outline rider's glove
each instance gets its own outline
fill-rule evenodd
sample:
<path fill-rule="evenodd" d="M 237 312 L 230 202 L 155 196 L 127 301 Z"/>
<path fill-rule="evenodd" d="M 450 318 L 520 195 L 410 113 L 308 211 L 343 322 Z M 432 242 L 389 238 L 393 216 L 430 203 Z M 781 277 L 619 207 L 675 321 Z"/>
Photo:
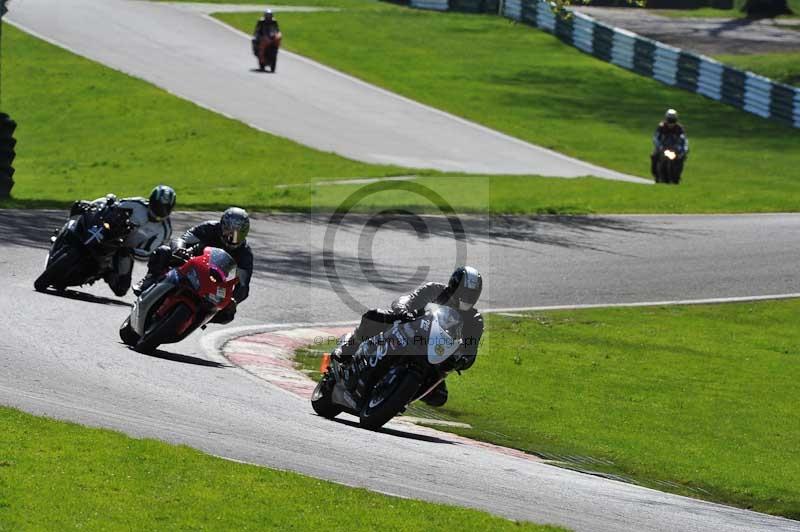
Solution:
<path fill-rule="evenodd" d="M 193 252 L 192 248 L 179 248 L 174 251 L 174 255 L 182 260 L 187 261 L 193 257 Z"/>

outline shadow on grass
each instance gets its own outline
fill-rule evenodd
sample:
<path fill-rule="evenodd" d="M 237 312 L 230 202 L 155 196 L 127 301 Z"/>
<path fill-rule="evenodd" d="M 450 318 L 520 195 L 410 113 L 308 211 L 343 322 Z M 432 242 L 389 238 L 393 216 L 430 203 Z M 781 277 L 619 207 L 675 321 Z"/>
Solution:
<path fill-rule="evenodd" d="M 508 87 L 502 99 L 506 106 L 540 109 L 543 98 L 547 100 L 547 111 L 541 110 L 542 117 L 552 117 L 555 122 L 562 121 L 565 115 L 574 117 L 589 127 L 594 123 L 602 124 L 614 120 L 609 115 L 609 109 L 615 109 L 614 114 L 625 118 L 625 129 L 632 131 L 640 131 L 644 139 L 650 138 L 668 104 L 678 109 L 688 122 L 687 132 L 691 138 L 713 138 L 719 140 L 746 140 L 757 139 L 760 133 L 775 132 L 781 128 L 794 132 L 790 125 L 749 115 L 738 109 L 697 97 L 691 92 L 681 93 L 654 80 L 642 78 L 628 79 L 632 74 L 613 66 L 589 69 L 564 66 L 556 70 L 520 70 L 511 74 L 486 76 L 487 81 L 494 86 Z M 653 107 L 654 97 L 664 102 L 664 108 Z M 573 90 L 551 91 L 551 87 L 577 87 Z M 588 100 L 582 87 L 592 87 L 592 96 Z M 734 25 L 747 25 L 747 20 L 730 21 Z M 747 127 L 731 127 L 731 123 L 740 123 L 747 122 Z M 618 149 L 611 138 L 609 149 Z M 715 112 L 708 113 L 708 105 L 713 105 Z"/>

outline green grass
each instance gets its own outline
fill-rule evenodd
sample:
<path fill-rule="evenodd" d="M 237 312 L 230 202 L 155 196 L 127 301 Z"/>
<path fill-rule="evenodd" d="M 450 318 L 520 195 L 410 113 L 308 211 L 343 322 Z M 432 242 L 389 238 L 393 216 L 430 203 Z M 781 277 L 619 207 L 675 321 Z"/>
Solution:
<path fill-rule="evenodd" d="M 111 191 L 121 195 L 142 195 L 157 183 L 167 182 L 178 190 L 179 207 L 219 207 L 234 204 L 281 209 L 309 209 L 309 189 L 275 189 L 277 183 L 297 183 L 341 177 L 380 176 L 409 173 L 407 169 L 355 162 L 333 154 L 317 151 L 279 137 L 268 135 L 173 96 L 145 82 L 101 66 L 32 37 L 8 25 L 3 30 L 4 48 L 15 52 L 3 55 L 3 107 L 18 123 L 14 200 L 3 205 L 60 206 L 78 198 L 94 198 Z"/>
<path fill-rule="evenodd" d="M 99 197 L 111 190 L 121 195 L 140 195 L 161 181 L 177 187 L 180 209 L 217 209 L 236 203 L 255 210 L 332 211 L 356 186 L 275 188 L 279 184 L 296 184 L 328 179 L 408 174 L 408 169 L 359 163 L 268 135 L 174 97 L 146 83 L 81 58 L 8 27 L 3 36 L 5 48 L 15 50 L 3 62 L 3 108 L 19 122 L 14 198 L 0 202 L 0 207 L 62 207 L 77 198 Z M 575 52 L 545 34 L 492 17 L 428 13 L 364 0 L 366 8 L 347 11 L 359 23 L 385 24 L 391 39 L 417 23 L 422 36 L 432 39 L 430 47 L 414 38 L 405 67 L 414 83 L 408 94 L 430 81 L 429 103 L 449 108 L 447 89 L 457 92 L 454 105 L 470 107 L 459 114 L 478 120 L 491 114 L 491 124 L 519 136 L 623 170 L 646 175 L 650 131 L 661 109 L 652 100 L 672 91 Z M 702 212 L 797 211 L 800 184 L 789 170 L 800 165 L 795 131 L 716 105 L 717 112 L 707 112 L 708 100 L 700 100 L 685 110 L 694 151 L 681 187 L 648 187 L 589 178 L 574 180 L 528 177 L 446 177 L 425 171 L 420 182 L 438 192 L 459 211 L 514 213 Z M 444 65 L 440 47 L 451 39 L 458 46 L 478 32 L 494 52 L 503 39 L 511 39 L 510 60 L 490 69 L 464 71 L 461 51 L 444 47 L 455 66 Z M 403 207 L 434 213 L 437 209 L 417 196 L 398 191 L 371 196 L 358 210 Z M 283 22 L 289 44 L 308 22 L 312 33 L 322 19 L 283 13 L 296 18 Z M 609 97 L 603 104 L 588 87 L 593 84 L 603 91 L 625 91 L 633 99 L 627 107 Z M 346 18 L 324 19 L 369 38 L 377 37 L 370 27 L 352 28 Z M 369 47 L 354 46 L 344 55 L 355 62 Z M 692 116 L 702 117 L 705 135 L 696 134 Z M 567 86 L 582 79 L 587 92 L 576 92 Z M 478 49 L 474 59 L 485 64 L 488 56 Z M 625 120 L 640 113 L 634 130 Z M 252 14 L 240 18 L 244 27 L 252 24 Z M 548 103 L 540 104 L 540 96 L 552 90 Z M 394 51 L 385 57 L 389 63 L 399 61 Z M 563 69 L 564 87 L 560 93 L 558 78 Z M 379 69 L 371 58 L 369 69 Z M 377 39 L 378 50 L 387 43 Z"/>
<path fill-rule="evenodd" d="M 314 479 L 297 474 L 237 463 L 210 456 L 184 446 L 175 446 L 152 440 L 130 438 L 120 434 L 32 416 L 0 406 L 0 526 L 1 530 L 56 530 L 75 529 L 98 530 L 342 530 L 351 531 L 394 530 L 400 531 L 455 530 L 563 530 L 526 523 L 517 523 L 473 510 L 391 497 Z"/>
<path fill-rule="evenodd" d="M 777 53 L 746 55 L 726 55 L 714 56 L 717 60 L 738 68 L 751 71 L 779 82 L 800 87 L 800 52 L 789 52 L 787 53 Z"/>
<path fill-rule="evenodd" d="M 530 204 L 558 209 L 562 205 L 598 212 L 730 212 L 799 210 L 800 185 L 793 171 L 800 163 L 800 131 L 664 85 L 587 56 L 543 32 L 497 17 L 447 13 L 435 13 L 379 4 L 371 8 L 322 13 L 282 13 L 281 20 L 287 48 L 414 99 L 566 154 L 634 175 L 648 175 L 651 134 L 665 107 L 675 107 L 682 113 L 693 149 L 681 187 L 666 189 L 588 180 L 573 182 L 500 178 L 491 180 L 491 209 L 509 212 L 534 209 Z M 253 14 L 219 14 L 219 18 L 247 32 L 252 24 Z"/>
<path fill-rule="evenodd" d="M 795 404 L 800 392 L 800 330 L 796 325 L 800 299 L 776 302 L 674 307 L 620 308 L 529 313 L 524 317 L 490 316 L 477 363 L 466 374 L 449 378 L 450 400 L 439 412 L 474 427 L 470 430 L 444 428 L 471 437 L 547 456 L 580 456 L 609 462 L 604 467 L 588 461 L 567 464 L 626 476 L 649 486 L 800 519 L 800 463 L 795 456 L 800 436 L 800 415 Z M 306 356 L 306 366 L 315 369 L 319 361 Z"/>

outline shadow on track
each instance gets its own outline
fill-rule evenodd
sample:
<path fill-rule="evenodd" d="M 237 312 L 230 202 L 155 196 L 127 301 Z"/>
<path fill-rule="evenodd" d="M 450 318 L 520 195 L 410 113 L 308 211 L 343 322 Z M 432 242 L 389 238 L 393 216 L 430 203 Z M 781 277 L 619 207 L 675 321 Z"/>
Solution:
<path fill-rule="evenodd" d="M 463 238 L 470 244 L 482 244 L 500 248 L 529 249 L 531 243 L 542 247 L 535 252 L 546 252 L 547 247 L 592 251 L 620 255 L 619 248 L 611 249 L 602 243 L 607 235 L 651 235 L 655 238 L 683 239 L 693 236 L 698 232 L 676 231 L 668 221 L 653 222 L 621 217 L 591 216 L 488 216 L 467 215 L 459 217 L 463 225 Z M 392 257 L 388 257 L 383 261 L 369 253 L 360 253 L 360 259 L 354 252 L 360 237 L 368 231 L 391 231 L 400 236 L 416 236 L 415 220 L 424 220 L 425 232 L 420 238 L 453 238 L 452 229 L 447 218 L 433 216 L 399 215 L 393 213 L 385 215 L 352 214 L 337 223 L 337 234 L 351 243 L 331 250 L 338 277 L 344 282 L 361 283 L 367 276 L 371 285 L 381 288 L 399 290 L 414 288 L 414 283 L 404 286 L 393 279 L 412 279 L 418 265 L 391 263 Z M 293 279 L 314 287 L 325 288 L 329 287 L 318 242 L 314 240 L 305 245 L 301 242 L 275 239 L 273 235 L 284 228 L 290 233 L 297 224 L 312 226 L 317 230 L 327 228 L 332 216 L 325 214 L 286 214 L 275 216 L 252 216 L 268 224 L 252 224 L 249 241 L 257 258 L 256 269 L 258 278 Z M 392 272 L 391 280 L 378 275 L 379 271 Z"/>
<path fill-rule="evenodd" d="M 383 427 L 375 432 L 382 433 L 392 436 L 419 441 L 438 444 L 455 445 L 458 443 L 457 442 L 446 440 L 433 436 L 426 435 L 403 431 L 385 427 Z M 332 421 L 362 430 L 368 430 L 361 427 L 359 423 L 351 420 L 338 418 L 333 418 Z"/>
<path fill-rule="evenodd" d="M 60 292 L 56 290 L 48 289 L 47 291 L 42 293 L 53 296 L 85 302 L 91 303 L 126 307 L 130 308 L 133 306 L 131 303 L 117 299 L 114 299 L 90 294 L 73 290 L 67 290 Z"/>
<path fill-rule="evenodd" d="M 16 245 L 46 249 L 50 247 L 50 239 L 54 230 L 62 227 L 67 219 L 67 212 L 62 210 L 0 210 L 0 241 L 4 244 Z"/>
<path fill-rule="evenodd" d="M 215 368 L 232 368 L 233 366 L 188 355 L 181 354 L 159 349 L 149 354 L 139 353 L 130 348 L 132 352 L 142 355 L 185 364 Z M 120 341 L 120 345 L 124 345 Z"/>

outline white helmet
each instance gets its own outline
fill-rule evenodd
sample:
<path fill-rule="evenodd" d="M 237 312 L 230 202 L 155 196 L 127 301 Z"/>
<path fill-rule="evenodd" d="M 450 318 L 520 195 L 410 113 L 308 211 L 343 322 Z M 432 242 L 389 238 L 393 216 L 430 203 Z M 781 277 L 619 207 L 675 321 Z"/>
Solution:
<path fill-rule="evenodd" d="M 671 108 L 666 111 L 665 116 L 665 121 L 672 124 L 677 123 L 678 119 L 678 114 L 676 110 Z"/>

